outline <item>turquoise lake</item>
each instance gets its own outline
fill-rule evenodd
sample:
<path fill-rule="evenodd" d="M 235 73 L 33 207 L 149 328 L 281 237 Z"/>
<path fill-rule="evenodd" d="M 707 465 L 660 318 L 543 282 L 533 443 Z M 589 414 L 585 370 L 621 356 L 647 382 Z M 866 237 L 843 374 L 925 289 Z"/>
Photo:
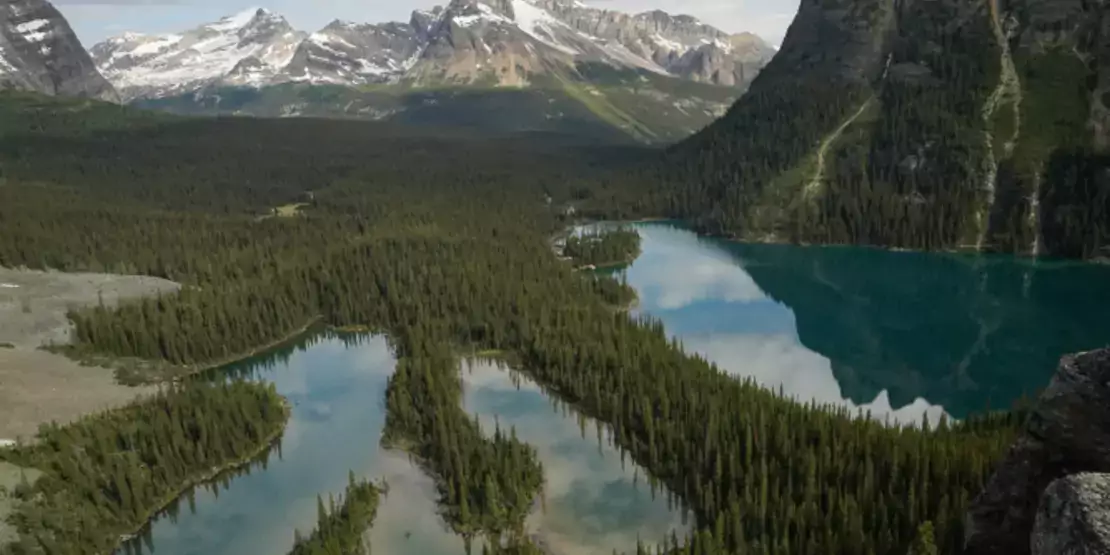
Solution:
<path fill-rule="evenodd" d="M 748 377 L 797 397 L 860 407 L 901 420 L 919 420 L 927 410 L 933 417 L 943 411 L 956 418 L 987 408 L 1006 408 L 1024 394 L 1032 396 L 1047 384 L 1061 355 L 1110 345 L 1110 266 L 1082 262 L 1033 260 L 1008 256 L 886 251 L 859 247 L 810 247 L 740 243 L 703 237 L 669 223 L 635 224 L 642 237 L 642 255 L 621 273 L 640 295 L 639 311 L 660 319 L 672 335 L 680 337 L 686 349 L 700 353 L 728 372 Z"/>

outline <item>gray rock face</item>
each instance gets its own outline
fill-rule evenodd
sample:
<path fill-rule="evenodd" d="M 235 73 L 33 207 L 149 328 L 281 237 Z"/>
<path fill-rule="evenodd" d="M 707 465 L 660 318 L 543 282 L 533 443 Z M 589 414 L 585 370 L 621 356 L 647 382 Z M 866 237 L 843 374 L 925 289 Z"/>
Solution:
<path fill-rule="evenodd" d="M 1032 555 L 1110 555 L 1110 474 L 1081 473 L 1056 480 L 1048 486 L 1041 498 L 1031 539 Z"/>
<path fill-rule="evenodd" d="M 1027 555 L 1031 553 L 1030 532 L 1034 527 L 1039 501 L 1049 484 L 1062 477 L 1083 472 L 1110 472 L 1110 349 L 1064 357 L 1056 374 L 1038 401 L 1024 432 L 1016 441 L 983 490 L 974 500 L 968 512 L 965 551 L 969 555 Z M 1069 486 L 1061 484 L 1052 494 L 1045 511 L 1058 513 L 1056 502 Z"/>
<path fill-rule="evenodd" d="M 731 36 L 690 16 L 669 14 L 659 10 L 632 15 L 614 11 L 591 8 L 572 0 L 535 0 L 534 4 L 544 9 L 580 32 L 616 43 L 637 55 L 652 61 L 672 74 L 696 81 L 732 86 L 746 86 L 760 69 L 774 56 L 775 50 L 753 34 L 743 33 Z"/>
<path fill-rule="evenodd" d="M 810 78 L 829 78 L 861 83 L 871 83 L 881 76 L 887 60 L 887 44 L 896 32 L 893 11 L 882 3 L 864 2 L 844 2 L 837 0 L 802 0 L 797 14 L 788 30 L 781 49 L 775 57 L 774 65 L 788 74 L 803 74 Z"/>
<path fill-rule="evenodd" d="M 5 0 L 0 3 L 0 88 L 11 87 L 55 95 L 94 98 L 118 102 L 119 97 L 110 83 L 102 76 L 62 15 L 46 0 Z"/>
<path fill-rule="evenodd" d="M 360 84 L 385 82 L 401 74 L 411 66 L 411 61 L 420 51 L 427 29 L 418 30 L 413 24 L 391 23 L 375 25 L 335 21 L 320 31 L 311 35 L 299 45 L 293 59 L 285 69 L 286 75 L 294 81 L 324 82 L 340 84 Z"/>
<path fill-rule="evenodd" d="M 441 22 L 444 10 L 442 6 L 438 6 L 429 11 L 417 10 L 412 13 L 410 20 L 410 25 L 414 30 L 421 41 L 425 43 L 431 33 Z"/>

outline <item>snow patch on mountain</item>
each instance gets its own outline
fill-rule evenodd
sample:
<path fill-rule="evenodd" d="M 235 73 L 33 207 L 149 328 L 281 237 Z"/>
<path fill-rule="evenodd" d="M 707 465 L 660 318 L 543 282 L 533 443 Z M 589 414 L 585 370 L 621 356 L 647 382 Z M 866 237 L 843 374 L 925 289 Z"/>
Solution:
<path fill-rule="evenodd" d="M 164 36 L 152 37 L 147 41 L 137 46 L 131 51 L 131 55 L 138 56 L 144 56 L 158 53 L 164 49 L 174 45 L 180 42 L 184 39 L 184 35 L 166 35 Z"/>
<path fill-rule="evenodd" d="M 559 42 L 552 28 L 557 28 L 563 32 L 576 32 L 547 12 L 523 0 L 512 0 L 512 6 L 515 17 L 515 23 L 520 29 L 533 38 L 565 53 L 573 55 L 582 53 L 577 49 Z"/>
<path fill-rule="evenodd" d="M 0 75 L 10 74 L 15 72 L 16 70 L 15 66 L 10 62 L 6 59 L 5 52 L 1 44 L 0 46 Z"/>
<path fill-rule="evenodd" d="M 620 42 L 598 39 L 604 46 L 604 50 L 611 60 L 625 66 L 647 70 L 657 74 L 671 76 L 671 73 L 658 64 L 639 55 Z"/>
<path fill-rule="evenodd" d="M 488 5 L 484 3 L 479 3 L 475 5 L 478 13 L 463 15 L 458 15 L 452 18 L 452 22 L 462 27 L 470 27 L 479 23 L 495 23 L 512 24 L 514 21 L 496 12 Z"/>
<path fill-rule="evenodd" d="M 259 14 L 268 15 L 272 13 L 260 7 L 254 6 L 232 15 L 227 16 L 214 23 L 207 24 L 205 27 L 218 32 L 237 31 L 246 26 Z"/>
<path fill-rule="evenodd" d="M 48 20 L 44 19 L 35 20 L 16 25 L 15 30 L 22 35 L 29 43 L 42 42 L 50 36 L 49 28 L 51 24 Z"/>

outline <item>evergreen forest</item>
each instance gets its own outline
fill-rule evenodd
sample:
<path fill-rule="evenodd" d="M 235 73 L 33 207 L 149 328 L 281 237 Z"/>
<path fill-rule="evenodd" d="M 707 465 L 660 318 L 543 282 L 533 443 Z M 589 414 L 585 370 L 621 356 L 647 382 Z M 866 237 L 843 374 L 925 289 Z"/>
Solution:
<path fill-rule="evenodd" d="M 1103 87 L 1105 29 L 1099 28 L 1103 7 L 1090 3 L 1048 7 L 1032 0 L 896 2 L 877 0 L 818 0 L 804 2 L 779 52 L 724 117 L 633 171 L 615 171 L 583 199 L 582 212 L 599 217 L 668 217 L 688 220 L 704 233 L 756 241 L 859 244 L 916 249 L 1006 253 L 1073 258 L 1110 258 L 1110 193 L 1106 96 Z"/>
<path fill-rule="evenodd" d="M 512 430 L 482 429 L 460 406 L 459 361 L 470 352 L 500 352 L 557 397 L 612 428 L 615 446 L 649 472 L 651 485 L 693 511 L 696 532 L 667 546 L 640 546 L 642 552 L 903 555 L 914 545 L 958 553 L 963 537 L 963 513 L 1022 423 L 1021 411 L 999 412 L 924 429 L 891 426 L 832 407 L 799 403 L 749 381 L 736 380 L 669 338 L 659 322 L 617 310 L 633 293 L 612 278 L 584 275 L 552 251 L 551 238 L 573 223 L 564 207 L 622 198 L 614 175 L 653 157 L 653 152 L 625 146 L 578 148 L 546 141 L 430 135 L 385 124 L 319 120 L 181 119 L 111 106 L 0 92 L 0 265 L 149 274 L 181 282 L 182 292 L 124 304 L 73 311 L 78 352 L 153 360 L 169 365 L 205 365 L 275 342 L 315 322 L 387 333 L 399 364 L 387 387 L 385 443 L 415 455 L 436 482 L 444 518 L 458 532 L 486 540 L 487 550 L 532 553 L 522 521 L 542 489 L 544 471 L 533 448 Z M 13 553 L 76 553 L 107 549 L 113 533 L 190 481 L 195 462 L 238 460 L 263 438 L 282 414 L 273 395 L 242 384 L 206 389 L 184 388 L 157 401 L 207 407 L 198 413 L 134 408 L 135 424 L 121 412 L 46 432 L 46 441 L 2 455 L 48 473 L 34 487 L 48 494 L 16 516 L 24 538 Z M 298 536 L 297 553 L 334 553 L 373 513 L 375 494 L 356 478 L 341 502 L 323 504 L 318 530 Z M 580 260 L 624 259 L 639 247 L 625 231 L 580 243 Z M 183 433 L 193 447 L 147 451 L 151 438 Z M 121 477 L 134 495 L 123 498 L 115 473 L 125 468 L 151 468 L 158 478 Z M 119 462 L 95 463 L 97 453 L 125 453 Z M 84 456 L 65 442 L 87 441 Z M 104 442 L 90 431 L 103 421 Z"/>
<path fill-rule="evenodd" d="M 294 531 L 294 545 L 288 555 L 370 555 L 370 548 L 364 537 L 365 532 L 374 520 L 380 496 L 384 493 L 374 484 L 366 480 L 358 481 L 351 471 L 347 488 L 339 501 L 330 495 L 326 506 L 322 497 L 317 496 L 317 526 L 307 538 L 298 531 Z"/>
<path fill-rule="evenodd" d="M 208 481 L 264 452 L 278 437 L 288 416 L 284 402 L 271 386 L 238 381 L 215 385 L 193 384 L 171 387 L 147 399 L 64 426 L 45 425 L 33 443 L 0 451 L 0 461 L 43 473 L 32 482 L 26 480 L 11 493 L 17 505 L 10 520 L 20 535 L 17 542 L 0 548 L 5 555 L 107 553 L 118 547 L 121 538 L 135 533 L 191 485 Z"/>
<path fill-rule="evenodd" d="M 604 266 L 614 266 L 628 263 L 632 261 L 639 255 L 640 243 L 640 236 L 633 230 L 622 227 L 617 229 L 599 230 L 589 230 L 579 235 L 575 234 L 566 237 L 563 249 L 563 255 L 572 259 L 581 265 Z"/>

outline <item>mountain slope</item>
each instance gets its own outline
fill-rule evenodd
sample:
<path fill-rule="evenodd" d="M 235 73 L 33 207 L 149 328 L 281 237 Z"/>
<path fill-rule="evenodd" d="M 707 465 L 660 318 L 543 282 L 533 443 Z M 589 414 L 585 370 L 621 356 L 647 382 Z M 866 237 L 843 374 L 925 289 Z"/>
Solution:
<path fill-rule="evenodd" d="M 447 6 L 413 13 L 408 22 L 364 24 L 336 21 L 311 34 L 294 31 L 280 15 L 256 8 L 180 33 L 154 36 L 129 33 L 95 45 L 90 51 L 102 71 L 128 99 L 168 97 L 210 86 L 233 85 L 264 86 L 289 82 L 359 86 L 368 84 L 405 83 L 414 86 L 474 84 L 523 87 L 543 76 L 573 76 L 579 64 L 599 64 L 743 89 L 775 51 L 752 34 L 732 36 L 687 16 L 673 16 L 657 11 L 634 16 L 586 7 L 570 0 L 452 0 Z"/>
<path fill-rule="evenodd" d="M 117 101 L 118 97 L 112 86 L 100 73 L 64 18 L 50 3 L 43 0 L 8 0 L 0 4 L 0 88 L 19 88 L 54 95 L 86 97 Z"/>
<path fill-rule="evenodd" d="M 290 83 L 261 88 L 215 87 L 172 97 L 134 100 L 135 106 L 189 115 L 218 114 L 275 117 L 303 116 L 362 119 L 441 127 L 454 127 L 481 134 L 532 132 L 571 134 L 587 141 L 669 143 L 685 138 L 721 115 L 737 95 L 735 89 L 628 71 L 618 71 L 603 65 L 583 65 L 576 69 L 589 79 L 585 81 L 540 80 L 528 87 L 455 86 L 451 87 L 415 88 L 402 84 L 355 87 L 322 84 Z"/>
<path fill-rule="evenodd" d="M 1110 177 L 1106 149 L 1110 141 L 1110 113 L 1103 97 L 1110 65 L 1110 37 L 1102 24 L 1110 15 L 1099 3 L 1045 3 L 1034 0 L 975 2 L 908 0 L 893 4 L 879 1 L 804 0 L 779 53 L 722 119 L 671 150 L 664 164 L 649 171 L 666 176 L 654 202 L 657 210 L 695 219 L 702 230 L 755 240 L 869 244 L 892 247 L 997 251 L 1083 257 L 1106 256 L 1110 238 Z"/>
<path fill-rule="evenodd" d="M 271 117 L 312 116 L 382 120 L 457 127 L 480 133 L 529 132 L 569 133 L 608 140 L 668 143 L 687 137 L 719 117 L 775 52 L 753 34 L 730 35 L 687 16 L 671 16 L 659 11 L 637 15 L 587 8 L 568 0 L 453 0 L 444 7 L 414 12 L 407 23 L 360 24 L 336 20 L 311 35 L 297 32 L 280 16 L 262 9 L 252 9 L 182 33 L 157 36 L 125 34 L 92 47 L 93 56 L 128 101 L 140 106 L 188 114 L 227 114 Z"/>

